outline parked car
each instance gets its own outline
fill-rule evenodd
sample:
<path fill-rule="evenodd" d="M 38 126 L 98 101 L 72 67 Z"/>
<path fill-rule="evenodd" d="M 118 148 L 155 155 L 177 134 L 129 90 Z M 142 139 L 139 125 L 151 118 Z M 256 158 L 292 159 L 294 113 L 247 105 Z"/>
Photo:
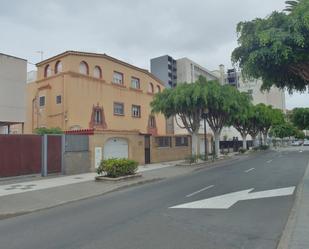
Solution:
<path fill-rule="evenodd" d="M 309 146 L 309 140 L 305 140 L 303 144 L 303 146 Z"/>
<path fill-rule="evenodd" d="M 301 141 L 293 141 L 291 145 L 294 146 L 301 146 L 302 145 Z"/>

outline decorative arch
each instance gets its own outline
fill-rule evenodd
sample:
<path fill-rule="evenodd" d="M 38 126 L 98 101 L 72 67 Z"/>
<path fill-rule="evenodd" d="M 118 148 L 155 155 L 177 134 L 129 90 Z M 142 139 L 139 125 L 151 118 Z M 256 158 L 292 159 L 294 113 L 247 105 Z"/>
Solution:
<path fill-rule="evenodd" d="M 156 93 L 160 93 L 161 92 L 161 88 L 158 84 L 156 87 Z"/>
<path fill-rule="evenodd" d="M 79 67 L 79 71 L 80 73 L 85 75 L 89 75 L 89 67 L 87 63 L 88 62 L 82 61 L 81 60 Z"/>
<path fill-rule="evenodd" d="M 49 64 L 45 66 L 44 71 L 44 77 L 47 78 L 45 77 L 50 77 L 51 75 L 51 68 Z"/>
<path fill-rule="evenodd" d="M 148 92 L 150 93 L 154 93 L 154 87 L 152 83 L 150 82 L 148 86 Z"/>
<path fill-rule="evenodd" d="M 147 131 L 149 134 L 156 135 L 158 134 L 156 122 L 156 119 L 154 115 L 149 115 L 148 122 Z"/>
<path fill-rule="evenodd" d="M 101 79 L 102 77 L 102 71 L 100 67 L 99 66 L 95 66 L 93 72 L 93 76 L 96 78 Z"/>
<path fill-rule="evenodd" d="M 60 60 L 56 62 L 55 67 L 55 74 L 57 74 L 61 72 L 62 72 L 63 68 L 62 62 Z"/>
<path fill-rule="evenodd" d="M 93 128 L 94 129 L 98 128 L 101 129 L 105 129 L 107 128 L 107 124 L 106 124 L 104 111 L 103 106 L 99 106 L 99 102 L 96 106 L 94 104 L 92 108 L 91 119 L 89 123 L 89 128 Z"/>

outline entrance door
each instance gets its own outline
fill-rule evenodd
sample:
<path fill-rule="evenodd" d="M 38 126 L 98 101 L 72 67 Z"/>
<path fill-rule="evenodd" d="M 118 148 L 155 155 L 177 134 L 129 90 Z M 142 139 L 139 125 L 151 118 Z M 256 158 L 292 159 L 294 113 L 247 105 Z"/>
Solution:
<path fill-rule="evenodd" d="M 150 135 L 145 135 L 145 164 L 147 164 L 151 163 L 150 152 Z"/>

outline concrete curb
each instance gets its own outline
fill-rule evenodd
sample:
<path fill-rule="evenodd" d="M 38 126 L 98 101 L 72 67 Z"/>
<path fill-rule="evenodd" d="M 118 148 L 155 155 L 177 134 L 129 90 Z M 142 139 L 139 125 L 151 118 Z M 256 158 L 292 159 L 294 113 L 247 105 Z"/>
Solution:
<path fill-rule="evenodd" d="M 115 187 L 115 188 L 99 194 L 95 194 L 87 196 L 88 197 L 78 198 L 51 205 L 49 205 L 43 208 L 32 209 L 24 211 L 13 213 L 0 214 L 0 220 L 6 219 L 23 215 L 39 211 L 41 211 L 56 207 L 61 206 L 79 201 L 86 200 L 94 197 L 98 197 L 127 188 L 154 182 L 159 181 L 166 179 L 167 178 L 150 178 L 152 179 L 147 179 L 136 182 L 128 182 L 127 184 L 120 186 Z"/>
<path fill-rule="evenodd" d="M 300 207 L 302 198 L 303 190 L 305 179 L 309 179 L 309 162 L 308 160 L 308 165 L 304 175 L 301 181 L 297 187 L 297 191 L 295 195 L 295 200 L 290 212 L 290 214 L 287 221 L 284 229 L 280 239 L 277 246 L 277 249 L 289 249 L 290 247 L 290 242 L 296 225 L 297 217 L 297 213 Z"/>

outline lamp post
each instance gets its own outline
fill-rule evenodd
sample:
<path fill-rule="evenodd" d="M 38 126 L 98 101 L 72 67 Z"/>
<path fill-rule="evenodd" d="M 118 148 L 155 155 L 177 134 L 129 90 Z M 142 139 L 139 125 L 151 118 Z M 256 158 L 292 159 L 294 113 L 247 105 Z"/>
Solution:
<path fill-rule="evenodd" d="M 205 157 L 205 161 L 209 160 L 208 159 L 207 141 L 207 135 L 206 124 L 206 120 L 208 112 L 207 108 L 204 113 L 202 113 L 201 117 L 203 118 L 204 122 L 204 147 Z"/>

